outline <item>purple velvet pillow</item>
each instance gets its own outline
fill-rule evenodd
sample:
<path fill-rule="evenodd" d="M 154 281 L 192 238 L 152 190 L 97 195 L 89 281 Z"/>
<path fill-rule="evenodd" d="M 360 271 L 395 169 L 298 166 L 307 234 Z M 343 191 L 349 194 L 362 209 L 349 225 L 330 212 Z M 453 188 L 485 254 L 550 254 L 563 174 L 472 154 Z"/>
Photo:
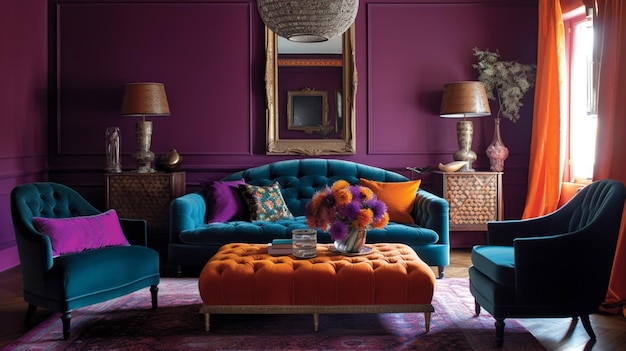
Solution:
<path fill-rule="evenodd" d="M 50 239 L 52 247 L 53 256 L 79 252 L 86 250 L 95 249 L 110 246 L 123 246 L 130 245 L 123 232 L 116 212 L 112 209 L 98 215 L 67 218 L 54 218 L 34 217 L 33 221 L 40 233 L 47 235 Z"/>
<path fill-rule="evenodd" d="M 245 184 L 244 179 L 230 181 L 215 181 L 201 182 L 203 188 L 203 192 L 206 197 L 207 202 L 206 219 L 206 223 L 221 222 L 226 222 L 232 220 L 249 220 L 250 216 L 248 206 L 238 187 L 239 184 Z"/>

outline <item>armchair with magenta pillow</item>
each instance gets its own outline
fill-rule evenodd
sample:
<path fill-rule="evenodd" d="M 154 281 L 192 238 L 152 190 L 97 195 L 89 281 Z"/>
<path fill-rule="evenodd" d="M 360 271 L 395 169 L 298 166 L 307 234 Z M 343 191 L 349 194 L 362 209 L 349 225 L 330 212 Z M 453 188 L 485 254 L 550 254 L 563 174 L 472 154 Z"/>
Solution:
<path fill-rule="evenodd" d="M 476 304 L 476 314 L 480 313 L 481 307 L 488 311 L 495 319 L 497 346 L 502 346 L 506 318 L 523 318 L 572 317 L 574 323 L 580 318 L 585 329 L 591 338 L 596 339 L 590 323 L 589 315 L 598 311 L 606 295 L 619 233 L 626 192 L 624 185 L 616 180 L 605 179 L 596 181 L 583 188 L 561 208 L 545 216 L 521 220 L 511 220 L 488 223 L 488 244 L 474 247 L 471 254 L 472 265 L 469 269 L 470 289 Z"/>
<path fill-rule="evenodd" d="M 306 228 L 305 207 L 316 191 L 342 178 L 352 184 L 366 183 L 377 191 L 386 193 L 391 222 L 383 229 L 367 231 L 367 243 L 403 243 L 412 247 L 427 264 L 438 267 L 440 278 L 444 273 L 444 267 L 449 264 L 448 203 L 443 199 L 419 188 L 419 181 L 411 181 L 400 174 L 379 168 L 348 161 L 331 159 L 294 159 L 267 164 L 237 172 L 217 181 L 203 182 L 203 190 L 187 194 L 172 201 L 170 208 L 170 237 L 168 261 L 175 266 L 203 267 L 222 245 L 233 242 L 266 243 L 278 238 L 291 238 L 291 230 Z M 329 233 L 318 230 L 318 243 L 332 243 Z"/>
<path fill-rule="evenodd" d="M 24 323 L 28 327 L 38 306 L 61 313 L 63 339 L 69 338 L 71 314 L 74 309 L 119 297 L 149 286 L 153 309 L 157 307 L 157 294 L 160 278 L 158 253 L 146 246 L 146 221 L 134 219 L 120 219 L 113 209 L 103 213 L 91 205 L 76 191 L 64 185 L 50 182 L 41 182 L 21 185 L 14 188 L 11 194 L 11 211 L 23 279 L 24 299 L 29 304 Z"/>

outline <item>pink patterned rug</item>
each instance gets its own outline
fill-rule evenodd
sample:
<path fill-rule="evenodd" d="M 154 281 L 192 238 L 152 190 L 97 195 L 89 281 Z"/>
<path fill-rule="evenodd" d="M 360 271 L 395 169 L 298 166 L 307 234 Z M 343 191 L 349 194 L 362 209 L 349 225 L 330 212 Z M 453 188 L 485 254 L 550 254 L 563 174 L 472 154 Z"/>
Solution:
<path fill-rule="evenodd" d="M 424 333 L 424 314 L 367 314 L 321 315 L 319 332 L 313 331 L 313 317 L 309 315 L 211 315 L 211 332 L 204 332 L 203 316 L 197 312 L 201 303 L 198 293 L 196 278 L 162 278 L 159 293 L 159 307 L 155 312 L 151 308 L 148 288 L 115 300 L 79 309 L 73 312 L 71 338 L 65 342 L 62 338 L 60 314 L 53 315 L 7 346 L 2 350 L 255 350 L 495 350 L 495 320 L 484 310 L 478 318 L 474 314 L 474 303 L 468 288 L 468 279 L 446 278 L 437 282 L 433 303 L 435 311 L 432 315 L 430 333 Z M 504 346 L 501 350 L 546 350 L 535 338 L 515 320 L 510 319 L 506 321 Z"/>

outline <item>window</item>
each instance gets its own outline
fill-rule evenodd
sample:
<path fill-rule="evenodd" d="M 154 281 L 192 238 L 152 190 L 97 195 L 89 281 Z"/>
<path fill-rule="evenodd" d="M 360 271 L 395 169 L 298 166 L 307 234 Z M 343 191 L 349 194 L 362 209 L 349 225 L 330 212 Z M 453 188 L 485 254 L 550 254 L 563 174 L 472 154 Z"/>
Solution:
<path fill-rule="evenodd" d="M 565 181 L 586 182 L 592 180 L 595 154 L 597 120 L 595 75 L 593 61 L 593 23 L 591 19 L 586 17 L 584 13 L 580 13 L 565 21 L 567 61 L 569 65 L 569 83 L 566 90 L 569 100 L 568 113 L 565 113 L 565 121 L 567 135 L 566 139 L 566 149 L 567 165 L 565 173 Z"/>

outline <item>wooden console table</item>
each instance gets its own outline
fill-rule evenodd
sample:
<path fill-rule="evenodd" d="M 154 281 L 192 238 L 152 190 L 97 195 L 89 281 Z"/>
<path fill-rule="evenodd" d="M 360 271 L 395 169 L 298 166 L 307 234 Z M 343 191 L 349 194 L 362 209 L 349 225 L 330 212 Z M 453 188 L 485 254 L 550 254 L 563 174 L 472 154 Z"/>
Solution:
<path fill-rule="evenodd" d="M 433 192 L 449 202 L 449 217 L 450 231 L 487 231 L 487 221 L 503 220 L 502 172 L 446 172 L 434 171 Z"/>
<path fill-rule="evenodd" d="M 170 202 L 174 199 L 185 194 L 186 188 L 185 172 L 178 172 L 166 173 L 162 172 L 148 173 L 124 172 L 120 173 L 106 173 L 106 209 L 116 209 L 119 217 L 127 218 L 146 219 L 148 229 L 148 245 L 158 251 L 166 258 L 169 232 L 169 212 Z"/>

